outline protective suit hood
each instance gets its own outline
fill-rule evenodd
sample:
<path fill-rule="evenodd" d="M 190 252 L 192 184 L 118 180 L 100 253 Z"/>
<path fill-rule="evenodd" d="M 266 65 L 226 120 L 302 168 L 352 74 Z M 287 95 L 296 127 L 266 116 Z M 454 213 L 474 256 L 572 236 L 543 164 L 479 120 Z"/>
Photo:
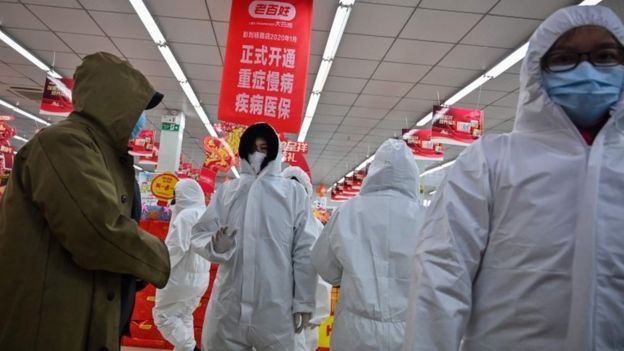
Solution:
<path fill-rule="evenodd" d="M 194 180 L 190 179 L 182 179 L 176 184 L 175 189 L 175 193 L 176 201 L 175 206 L 178 213 L 183 210 L 189 208 L 205 208 L 205 197 L 200 185 Z"/>
<path fill-rule="evenodd" d="M 572 136 L 579 135 L 577 129 L 560 106 L 554 103 L 547 94 L 543 86 L 542 77 L 541 59 L 561 36 L 573 28 L 590 25 L 603 27 L 612 33 L 620 43 L 624 44 L 624 26 L 618 17 L 608 8 L 601 6 L 573 6 L 558 10 L 541 24 L 530 39 L 527 54 L 522 65 L 520 76 L 520 89 L 514 131 L 523 132 L 536 132 L 560 130 Z M 620 97 L 620 102 L 616 105 L 613 116 L 619 119 L 624 111 L 624 101 Z"/>
<path fill-rule="evenodd" d="M 419 170 L 417 165 L 411 152 L 403 140 L 389 139 L 382 144 L 377 151 L 368 173 L 365 179 L 360 193 L 365 194 L 383 190 L 394 189 L 413 199 L 418 199 L 419 177 Z"/>
<path fill-rule="evenodd" d="M 283 177 L 289 179 L 296 178 L 299 183 L 305 188 L 307 195 L 311 198 L 313 194 L 313 187 L 310 178 L 304 170 L 299 167 L 295 166 L 290 166 L 285 169 L 281 173 Z"/>
<path fill-rule="evenodd" d="M 253 174 L 254 172 L 249 162 L 249 155 L 255 152 L 255 142 L 258 137 L 261 137 L 266 140 L 268 148 L 266 157 L 261 166 L 261 174 L 266 168 L 270 168 L 267 172 L 275 175 L 279 174 L 281 163 L 281 157 L 278 158 L 278 154 L 281 156 L 279 138 L 274 129 L 268 123 L 258 123 L 247 128 L 242 134 L 239 145 L 239 153 L 241 160 L 241 172 L 244 174 Z M 272 162 L 276 160 L 279 162 Z"/>
<path fill-rule="evenodd" d="M 99 131 L 106 135 L 116 149 L 125 151 L 132 131 L 142 112 L 147 109 L 155 107 L 162 100 L 163 95 L 155 91 L 144 75 L 133 67 L 126 61 L 106 52 L 100 52 L 86 56 L 75 71 L 72 95 L 74 111 L 81 117 L 97 125 Z M 73 114 L 70 118 L 76 118 Z"/>

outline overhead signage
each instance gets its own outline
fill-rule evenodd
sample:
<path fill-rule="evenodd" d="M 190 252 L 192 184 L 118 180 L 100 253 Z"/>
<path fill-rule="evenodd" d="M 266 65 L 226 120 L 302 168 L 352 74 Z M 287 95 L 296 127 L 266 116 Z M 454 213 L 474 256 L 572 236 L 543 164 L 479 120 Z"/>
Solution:
<path fill-rule="evenodd" d="M 246 125 L 264 122 L 271 124 L 278 132 L 298 133 L 301 126 L 304 109 L 309 64 L 313 1 L 309 0 L 266 1 L 260 0 L 233 0 L 232 2 L 226 54 L 220 93 L 218 116 L 220 120 Z"/>

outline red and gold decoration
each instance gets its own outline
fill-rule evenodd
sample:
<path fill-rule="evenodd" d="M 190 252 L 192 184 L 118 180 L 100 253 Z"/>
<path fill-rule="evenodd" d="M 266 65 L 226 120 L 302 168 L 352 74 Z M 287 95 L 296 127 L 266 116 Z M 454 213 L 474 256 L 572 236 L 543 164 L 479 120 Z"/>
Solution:
<path fill-rule="evenodd" d="M 206 158 L 204 162 L 203 167 L 215 172 L 228 172 L 232 166 L 237 165 L 237 159 L 231 148 L 229 146 L 224 139 L 212 137 L 207 135 L 204 139 L 204 150 L 206 154 Z"/>

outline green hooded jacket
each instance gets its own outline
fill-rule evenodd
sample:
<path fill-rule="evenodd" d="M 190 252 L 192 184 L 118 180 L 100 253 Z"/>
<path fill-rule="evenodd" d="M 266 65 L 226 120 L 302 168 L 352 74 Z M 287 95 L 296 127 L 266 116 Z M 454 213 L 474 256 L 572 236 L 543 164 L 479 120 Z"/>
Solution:
<path fill-rule="evenodd" d="M 126 62 L 106 52 L 86 56 L 74 75 L 73 103 L 74 110 L 67 119 L 38 133 L 16 155 L 14 166 L 0 211 L 0 350 L 50 351 L 119 350 L 121 274 L 127 274 L 149 282 L 160 288 L 166 285 L 170 270 L 167 248 L 162 241 L 140 229 L 131 217 L 134 179 L 133 159 L 127 152 L 129 136 L 140 115 L 156 92 L 144 76 Z"/>

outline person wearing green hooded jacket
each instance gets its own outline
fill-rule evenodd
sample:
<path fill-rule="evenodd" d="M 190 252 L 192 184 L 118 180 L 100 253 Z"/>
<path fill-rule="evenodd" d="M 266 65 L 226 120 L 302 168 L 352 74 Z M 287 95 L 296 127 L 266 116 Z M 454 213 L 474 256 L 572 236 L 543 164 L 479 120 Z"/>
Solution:
<path fill-rule="evenodd" d="M 167 248 L 161 240 L 141 230 L 132 218 L 134 183 L 133 159 L 126 150 L 131 133 L 143 111 L 157 105 L 164 96 L 156 92 L 144 76 L 127 62 L 107 53 L 98 53 L 84 57 L 74 76 L 73 100 L 74 110 L 67 119 L 43 130 L 33 137 L 18 153 L 3 201 L 0 205 L 0 268 L 0 350 L 22 350 L 73 351 L 84 350 L 115 351 L 120 349 L 120 334 L 125 322 L 121 311 L 128 302 L 122 294 L 122 286 L 127 278 L 144 280 L 162 289 L 169 278 L 170 266 Z"/>

